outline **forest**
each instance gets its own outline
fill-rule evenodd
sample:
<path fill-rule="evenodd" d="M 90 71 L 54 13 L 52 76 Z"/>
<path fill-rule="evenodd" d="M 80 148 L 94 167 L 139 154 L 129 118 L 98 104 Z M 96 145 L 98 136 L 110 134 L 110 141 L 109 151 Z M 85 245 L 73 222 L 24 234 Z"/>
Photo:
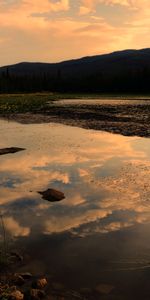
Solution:
<path fill-rule="evenodd" d="M 28 74 L 22 75 L 12 74 L 9 72 L 9 68 L 4 72 L 0 75 L 0 93 L 5 93 L 28 92 L 26 93 L 35 92 L 43 92 L 47 91 L 52 92 L 72 92 L 77 93 L 81 92 L 86 93 L 132 93 L 150 93 L 150 69 L 146 68 L 141 69 L 137 72 L 130 71 L 113 76 L 114 75 L 107 76 L 101 72 L 97 72 L 93 74 L 81 77 L 74 77 L 76 76 L 68 77 L 63 76 L 63 72 L 62 74 L 58 68 L 57 75 L 53 76 L 48 73 L 42 73 L 37 75 L 33 75 Z"/>

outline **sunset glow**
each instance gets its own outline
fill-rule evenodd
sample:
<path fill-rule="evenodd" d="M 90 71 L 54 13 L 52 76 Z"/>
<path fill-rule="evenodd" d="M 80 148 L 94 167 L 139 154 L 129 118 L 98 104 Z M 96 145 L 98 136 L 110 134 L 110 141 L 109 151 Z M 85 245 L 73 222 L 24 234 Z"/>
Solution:
<path fill-rule="evenodd" d="M 149 0 L 46 0 L 42 1 L 38 0 L 0 0 L 0 65 L 10 64 L 22 61 L 34 61 L 53 62 L 90 55 L 95 55 L 104 53 L 108 53 L 113 51 L 132 48 L 137 49 L 149 47 L 150 17 L 150 4 Z"/>

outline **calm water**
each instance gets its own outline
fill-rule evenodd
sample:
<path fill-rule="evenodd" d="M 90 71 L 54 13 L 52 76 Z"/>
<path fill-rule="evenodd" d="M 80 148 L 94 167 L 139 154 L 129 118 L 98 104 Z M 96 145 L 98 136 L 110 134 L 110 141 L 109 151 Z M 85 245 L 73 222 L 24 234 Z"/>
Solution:
<path fill-rule="evenodd" d="M 99 299 L 147 299 L 150 294 L 149 282 L 150 274 L 150 152 L 150 139 L 123 136 L 55 124 L 25 125 L 0 120 L 0 148 L 15 146 L 26 148 L 26 150 L 15 154 L 0 156 L 0 209 L 3 214 L 8 238 L 11 243 L 26 253 L 26 265 L 22 269 L 51 276 L 69 288 L 76 289 L 89 287 L 94 288 L 99 284 L 112 284 L 114 288 L 111 294 Z M 52 187 L 65 193 L 66 199 L 58 203 L 51 203 L 41 199 L 41 196 L 36 192 L 45 190 Z"/>
<path fill-rule="evenodd" d="M 78 99 L 67 99 L 59 100 L 54 103 L 57 105 L 62 104 L 66 106 L 69 105 L 78 105 L 76 106 L 85 105 L 110 105 L 108 106 L 115 105 L 134 105 L 150 105 L 150 101 L 149 97 L 145 97 L 145 100 L 144 97 L 139 97 L 133 98 L 132 95 L 130 100 L 128 96 L 125 100 L 124 96 L 121 100 L 121 97 L 115 98 L 117 97 L 110 99 L 105 98 L 95 99 L 96 98 L 92 99 L 90 97 L 87 101 L 87 98 L 83 99 L 84 98 Z"/>

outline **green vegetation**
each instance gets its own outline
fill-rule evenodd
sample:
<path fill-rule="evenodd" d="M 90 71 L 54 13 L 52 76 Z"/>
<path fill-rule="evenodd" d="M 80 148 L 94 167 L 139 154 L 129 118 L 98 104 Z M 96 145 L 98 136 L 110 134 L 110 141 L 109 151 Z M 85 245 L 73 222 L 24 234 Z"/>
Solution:
<path fill-rule="evenodd" d="M 28 112 L 35 113 L 43 113 L 49 110 L 51 106 L 53 106 L 55 101 L 66 99 L 116 99 L 120 100 L 131 99 L 135 100 L 138 99 L 150 99 L 150 97 L 148 94 L 146 97 L 142 95 L 114 95 L 108 94 L 110 95 L 102 94 L 87 94 L 59 93 L 32 93 L 28 94 L 0 94 L 0 115 L 10 114 L 17 113 L 24 113 Z"/>
<path fill-rule="evenodd" d="M 6 300 L 10 299 L 10 292 L 11 290 L 8 285 L 0 285 L 0 300 Z"/>
<path fill-rule="evenodd" d="M 90 98 L 95 98 L 99 96 L 95 95 L 91 95 L 93 96 L 78 94 L 69 94 L 49 93 L 33 93 L 31 94 L 1 94 L 0 97 L 0 114 L 19 113 L 24 113 L 28 112 L 37 113 L 42 113 L 48 110 L 53 103 L 53 102 L 57 100 L 68 99 Z"/>
<path fill-rule="evenodd" d="M 70 99 L 79 99 L 84 98 L 88 99 L 93 98 L 97 98 L 101 96 L 95 95 L 72 94 L 46 93 L 33 93 L 31 94 L 0 94 L 0 114 L 22 113 L 30 112 L 35 113 L 43 113 L 49 109 L 52 104 L 53 106 L 53 102 L 57 100 Z"/>
<path fill-rule="evenodd" d="M 16 113 L 35 112 L 44 112 L 47 108 L 52 100 L 53 100 L 53 96 L 50 94 L 12 94 L 14 95 L 8 94 L 0 95 L 0 114 L 11 113 Z"/>

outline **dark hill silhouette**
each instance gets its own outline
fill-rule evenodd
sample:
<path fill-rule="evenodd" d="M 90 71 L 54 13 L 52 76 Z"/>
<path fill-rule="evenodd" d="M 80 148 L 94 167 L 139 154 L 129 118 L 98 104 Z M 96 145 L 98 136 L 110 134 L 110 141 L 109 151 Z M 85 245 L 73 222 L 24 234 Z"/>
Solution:
<path fill-rule="evenodd" d="M 110 93 L 116 92 L 150 93 L 150 49 L 143 49 L 141 50 L 126 50 L 100 55 L 71 60 L 58 63 L 34 63 L 24 62 L 13 65 L 1 67 L 0 70 L 0 92 L 11 92 L 22 91 L 26 92 L 35 91 L 47 91 L 78 92 L 103 92 Z"/>

